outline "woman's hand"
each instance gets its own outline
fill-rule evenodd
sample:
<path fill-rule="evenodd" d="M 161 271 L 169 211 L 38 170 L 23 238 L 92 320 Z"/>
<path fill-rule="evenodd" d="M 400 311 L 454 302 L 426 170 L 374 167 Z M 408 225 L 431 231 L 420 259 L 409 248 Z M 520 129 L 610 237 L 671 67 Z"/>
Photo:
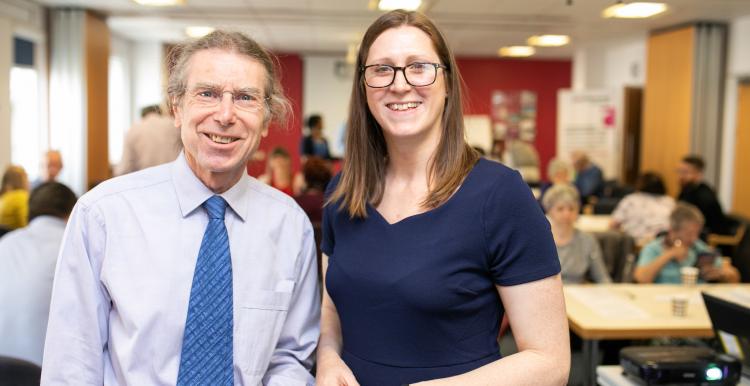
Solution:
<path fill-rule="evenodd" d="M 336 352 L 329 349 L 318 353 L 317 371 L 316 374 L 316 386 L 359 386 L 352 372 Z"/>

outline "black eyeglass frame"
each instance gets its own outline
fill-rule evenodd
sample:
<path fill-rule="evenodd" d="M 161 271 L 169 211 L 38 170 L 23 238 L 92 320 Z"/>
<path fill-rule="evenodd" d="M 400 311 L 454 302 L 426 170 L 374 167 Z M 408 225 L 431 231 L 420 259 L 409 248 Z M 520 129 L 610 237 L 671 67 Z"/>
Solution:
<path fill-rule="evenodd" d="M 423 62 L 414 62 L 404 66 L 394 66 L 386 64 L 374 64 L 363 66 L 359 69 L 362 75 L 366 86 L 372 88 L 383 88 L 390 87 L 394 82 L 398 71 L 401 71 L 407 84 L 413 87 L 425 87 L 434 84 L 437 78 L 438 69 L 442 68 L 444 71 L 448 71 L 448 67 L 439 63 Z M 422 85 L 414 85 L 409 81 L 405 71 L 407 67 L 418 64 L 423 65 L 432 65 L 435 69 L 435 75 L 433 79 L 430 83 Z M 371 67 L 375 67 L 378 66 L 384 66 L 394 69 L 391 81 L 387 85 L 381 86 L 371 86 L 367 81 L 367 79 L 364 75 L 366 70 Z"/>

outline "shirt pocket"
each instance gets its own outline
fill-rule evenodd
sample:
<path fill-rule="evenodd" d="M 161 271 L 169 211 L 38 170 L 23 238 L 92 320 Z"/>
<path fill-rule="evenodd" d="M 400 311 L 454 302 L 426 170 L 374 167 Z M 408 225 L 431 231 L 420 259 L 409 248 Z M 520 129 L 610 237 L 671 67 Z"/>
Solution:
<path fill-rule="evenodd" d="M 256 290 L 244 297 L 239 310 L 239 324 L 237 330 L 239 347 L 237 349 L 237 357 L 241 369 L 251 375 L 263 375 L 268 367 L 269 363 L 277 342 L 289 308 L 292 293 L 266 290 Z"/>

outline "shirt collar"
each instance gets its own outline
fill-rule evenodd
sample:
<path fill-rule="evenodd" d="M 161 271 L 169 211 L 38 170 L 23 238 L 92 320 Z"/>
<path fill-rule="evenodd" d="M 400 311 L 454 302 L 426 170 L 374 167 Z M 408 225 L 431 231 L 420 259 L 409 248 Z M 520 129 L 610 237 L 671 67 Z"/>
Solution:
<path fill-rule="evenodd" d="M 187 163 L 183 151 L 173 163 L 171 169 L 172 178 L 182 216 L 185 217 L 199 207 L 209 198 L 215 194 L 199 180 Z M 248 197 L 247 193 L 249 176 L 244 172 L 239 181 L 228 190 L 219 195 L 225 199 L 232 210 L 244 223 L 246 216 L 248 205 Z"/>

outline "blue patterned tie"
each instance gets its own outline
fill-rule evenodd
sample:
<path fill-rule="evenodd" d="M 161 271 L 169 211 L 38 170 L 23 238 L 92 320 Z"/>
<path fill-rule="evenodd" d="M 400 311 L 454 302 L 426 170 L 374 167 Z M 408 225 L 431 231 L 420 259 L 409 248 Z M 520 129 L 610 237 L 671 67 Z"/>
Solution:
<path fill-rule="evenodd" d="M 203 237 L 194 273 L 184 334 L 177 386 L 220 385 L 233 385 L 233 300 L 231 259 L 227 232 L 224 222 L 225 211 L 227 204 L 225 200 L 219 196 L 213 196 L 203 203 L 209 217 L 209 221 Z"/>

